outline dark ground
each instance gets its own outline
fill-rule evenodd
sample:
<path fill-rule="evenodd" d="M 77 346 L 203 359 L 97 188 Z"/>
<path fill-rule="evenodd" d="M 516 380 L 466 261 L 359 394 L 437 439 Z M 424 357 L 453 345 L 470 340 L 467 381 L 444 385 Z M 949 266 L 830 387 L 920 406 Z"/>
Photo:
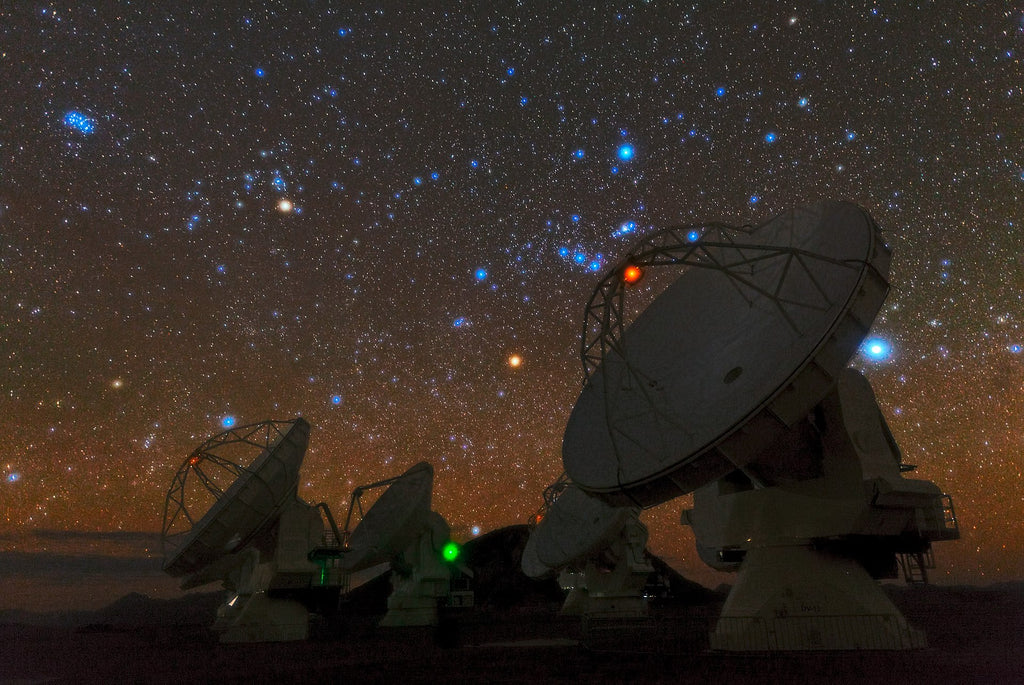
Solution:
<path fill-rule="evenodd" d="M 709 650 L 707 635 L 717 617 L 723 596 L 691 584 L 662 566 L 662 580 L 676 596 L 652 601 L 649 620 L 583 625 L 579 618 L 557 616 L 560 592 L 552 583 L 537 583 L 518 573 L 517 562 L 525 532 L 502 528 L 465 551 L 477 578 L 477 608 L 445 619 L 441 628 L 375 628 L 388 590 L 386 577 L 357 589 L 332 623 L 315 622 L 308 642 L 221 645 L 209 629 L 221 592 L 192 595 L 176 600 L 156 600 L 133 594 L 98 612 L 34 616 L 11 613 L 0 615 L 0 683 L 253 682 L 438 682 L 705 683 L 783 682 L 788 683 L 1024 683 L 1024 582 L 984 588 L 887 586 L 887 592 L 912 625 L 925 630 L 930 646 L 924 650 L 753 654 L 714 653 Z"/>
<path fill-rule="evenodd" d="M 307 643 L 221 645 L 203 624 L 137 625 L 105 623 L 79 627 L 0 625 L 0 682 L 338 682 L 562 682 L 585 683 L 626 682 L 867 682 L 1024 683 L 1024 586 L 999 588 L 901 588 L 891 593 L 912 624 L 927 630 L 930 647 L 919 651 L 731 655 L 708 651 L 706 634 L 717 612 L 718 605 L 686 606 L 672 600 L 653 604 L 649 622 L 584 628 L 578 619 L 557 617 L 554 605 L 502 611 L 481 609 L 445 629 L 377 629 L 368 617 L 350 620 L 337 631 L 322 631 Z"/>

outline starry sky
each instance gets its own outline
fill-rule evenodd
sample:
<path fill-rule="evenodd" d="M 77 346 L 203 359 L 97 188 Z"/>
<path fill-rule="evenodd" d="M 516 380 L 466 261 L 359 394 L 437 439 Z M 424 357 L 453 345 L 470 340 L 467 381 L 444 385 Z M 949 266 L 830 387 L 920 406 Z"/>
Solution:
<path fill-rule="evenodd" d="M 263 3 L 254 11 L 191 3 L 20 3 L 0 9 L 0 413 L 6 433 L 0 453 L 0 530 L 157 531 L 170 478 L 193 448 L 226 425 L 305 415 L 313 427 L 299 494 L 309 501 L 326 501 L 342 519 L 352 486 L 396 474 L 423 458 L 436 467 L 434 504 L 460 536 L 526 520 L 539 507 L 541 490 L 559 475 L 562 431 L 583 379 L 578 347 L 584 306 L 600 276 L 644 232 L 694 222 L 758 223 L 795 204 L 826 198 L 856 201 L 873 213 L 893 249 L 892 291 L 872 333 L 880 342 L 853 361 L 868 374 L 907 461 L 953 496 L 964 539 L 936 546 L 939 581 L 980 583 L 1024 578 L 1024 309 L 1024 239 L 1019 208 L 1024 197 L 1024 6 L 998 2 L 714 3 L 423 2 Z M 653 547 L 686 572 L 701 574 L 690 533 L 678 525 L 679 500 L 646 512 Z"/>

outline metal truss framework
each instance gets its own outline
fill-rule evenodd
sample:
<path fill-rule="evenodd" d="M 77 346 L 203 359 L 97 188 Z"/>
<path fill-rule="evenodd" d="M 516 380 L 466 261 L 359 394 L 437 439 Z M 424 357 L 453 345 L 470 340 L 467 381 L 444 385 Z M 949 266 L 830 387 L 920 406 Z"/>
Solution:
<path fill-rule="evenodd" d="M 786 308 L 808 308 L 824 310 L 832 305 L 808 264 L 814 262 L 825 263 L 848 269 L 864 268 L 865 260 L 839 260 L 796 247 L 760 244 L 754 239 L 755 227 L 707 223 L 665 229 L 644 237 L 635 244 L 624 258 L 608 271 L 595 288 L 586 307 L 582 329 L 581 354 L 585 386 L 598 371 L 602 374 L 606 421 L 616 454 L 621 455 L 620 441 L 627 440 L 642 450 L 646 447 L 624 428 L 639 416 L 653 413 L 662 424 L 678 426 L 678 419 L 658 406 L 651 392 L 659 380 L 646 377 L 631 361 L 622 335 L 627 326 L 625 307 L 626 291 L 637 279 L 625 276 L 627 268 L 674 267 L 711 269 L 720 272 L 749 304 L 755 295 L 770 300 L 790 327 L 799 333 L 799 328 Z M 645 401 L 625 406 L 616 401 L 617 392 L 609 376 L 611 366 L 621 369 L 631 388 L 639 390 Z M 788 276 L 795 270 L 801 270 L 816 290 L 798 301 L 784 296 L 782 291 Z M 774 260 L 782 260 L 774 284 L 759 284 L 754 277 L 759 268 L 771 266 Z"/>
<path fill-rule="evenodd" d="M 162 545 L 187 534 L 188 530 L 172 532 L 176 526 L 187 524 L 189 531 L 198 521 L 190 512 L 186 499 L 186 485 L 192 477 L 217 500 L 224 496 L 224 491 L 217 482 L 204 468 L 213 465 L 231 474 L 234 480 L 245 472 L 254 473 L 247 468 L 222 456 L 217 452 L 229 445 L 249 445 L 262 451 L 267 449 L 290 429 L 294 421 L 279 421 L 270 420 L 226 430 L 214 436 L 195 449 L 184 461 L 175 476 L 166 496 L 161 536 Z"/>

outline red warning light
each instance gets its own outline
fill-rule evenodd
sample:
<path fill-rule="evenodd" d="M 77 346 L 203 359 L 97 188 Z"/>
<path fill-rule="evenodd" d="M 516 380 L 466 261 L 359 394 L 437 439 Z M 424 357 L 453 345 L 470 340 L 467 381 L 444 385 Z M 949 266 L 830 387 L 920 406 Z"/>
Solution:
<path fill-rule="evenodd" d="M 544 518 L 543 514 L 539 513 L 536 513 L 534 517 L 534 524 L 536 525 L 540 523 L 543 519 Z"/>
<path fill-rule="evenodd" d="M 624 282 L 629 285 L 636 284 L 643 276 L 644 272 L 639 266 L 633 265 L 629 265 L 623 270 L 622 277 Z"/>
<path fill-rule="evenodd" d="M 191 466 L 195 466 L 200 460 L 200 456 L 198 455 L 194 455 L 189 459 L 189 463 Z"/>

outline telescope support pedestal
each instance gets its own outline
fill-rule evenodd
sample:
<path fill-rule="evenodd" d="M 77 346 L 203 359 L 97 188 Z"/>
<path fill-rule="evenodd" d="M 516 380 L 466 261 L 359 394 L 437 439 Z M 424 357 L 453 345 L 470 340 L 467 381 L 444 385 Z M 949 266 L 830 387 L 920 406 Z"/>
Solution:
<path fill-rule="evenodd" d="M 750 549 L 743 560 L 736 582 L 725 603 L 718 623 L 711 636 L 711 649 L 730 651 L 853 650 L 859 649 L 890 650 L 920 649 L 927 646 L 924 633 L 909 626 L 901 613 L 883 592 L 880 585 L 856 561 L 803 546 L 774 546 Z"/>

